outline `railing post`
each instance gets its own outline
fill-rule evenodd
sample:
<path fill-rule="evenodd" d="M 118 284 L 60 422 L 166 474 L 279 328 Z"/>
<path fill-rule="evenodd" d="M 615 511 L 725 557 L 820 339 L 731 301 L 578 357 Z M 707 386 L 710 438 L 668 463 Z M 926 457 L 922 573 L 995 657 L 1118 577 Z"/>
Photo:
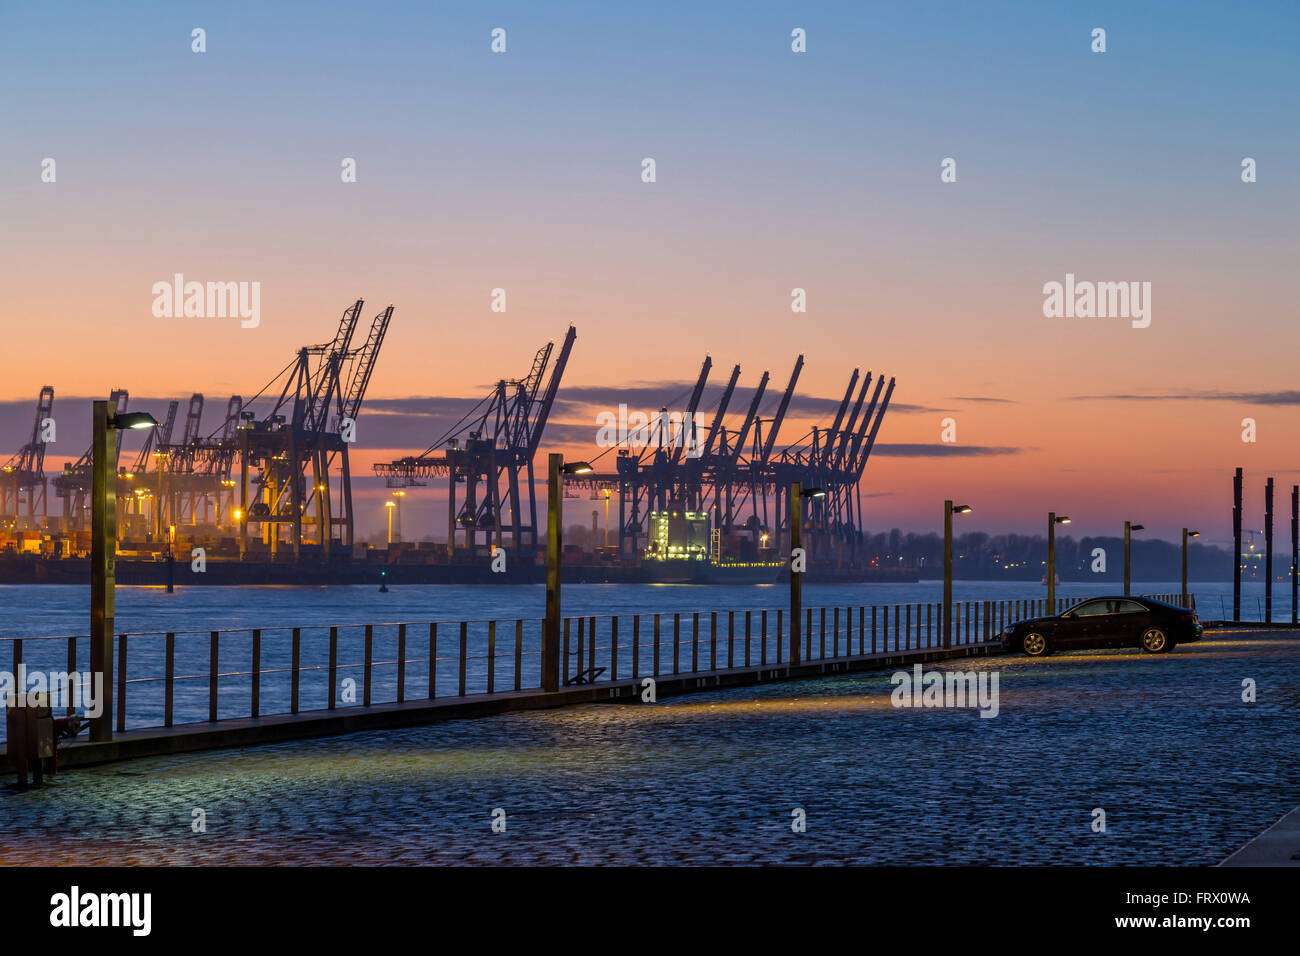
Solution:
<path fill-rule="evenodd" d="M 761 611 L 760 660 L 760 664 L 764 666 L 767 662 L 766 646 L 767 644 L 767 610 Z M 780 634 L 783 609 L 778 609 L 777 616 L 778 635 Z M 791 664 L 796 663 L 792 659 Z M 796 646 L 792 642 L 792 647 Z"/>
<path fill-rule="evenodd" d="M 462 697 L 466 695 L 467 649 L 467 638 L 468 622 L 462 621 L 460 625 L 459 644 L 459 675 L 458 694 Z"/>
<path fill-rule="evenodd" d="M 745 611 L 744 657 L 745 667 L 751 666 L 751 647 L 752 625 L 752 611 Z"/>
<path fill-rule="evenodd" d="M 877 651 L 877 606 L 871 606 L 871 653 L 874 655 Z"/>
<path fill-rule="evenodd" d="M 680 613 L 674 613 L 673 620 L 672 674 L 676 676 L 680 671 L 679 653 L 680 649 Z"/>
<path fill-rule="evenodd" d="M 520 691 L 522 684 L 522 653 L 523 631 L 523 620 L 517 618 L 515 632 L 514 684 L 514 691 Z"/>
<path fill-rule="evenodd" d="M 716 670 L 717 644 L 717 611 L 711 612 L 710 623 L 710 670 Z"/>
<path fill-rule="evenodd" d="M 660 645 L 660 613 L 655 613 L 653 617 L 653 675 L 657 677 L 660 673 L 660 658 L 661 654 Z"/>
<path fill-rule="evenodd" d="M 729 669 L 734 667 L 734 647 L 735 625 L 735 611 L 728 611 L 728 633 L 727 656 L 727 666 Z"/>
<path fill-rule="evenodd" d="M 633 616 L 632 660 L 632 676 L 635 680 L 639 675 L 639 631 L 640 613 Z"/>
<path fill-rule="evenodd" d="M 494 691 L 495 652 L 496 634 L 496 622 L 493 620 L 489 622 L 487 659 L 488 663 L 487 676 L 487 693 L 491 695 Z"/>
<path fill-rule="evenodd" d="M 399 704 L 405 701 L 405 674 L 406 652 L 406 626 L 403 622 L 398 629 L 397 677 L 397 695 L 396 699 Z"/>
<path fill-rule="evenodd" d="M 164 726 L 169 727 L 173 726 L 174 710 L 174 695 L 175 637 L 174 632 L 167 632 L 165 639 L 165 689 L 164 712 Z M 70 672 L 75 674 L 75 658 Z M 70 642 L 73 648 L 75 654 L 75 642 Z"/>
<path fill-rule="evenodd" d="M 251 705 L 251 716 L 257 719 L 260 715 L 260 679 L 261 635 L 260 629 L 253 629 L 252 634 L 252 670 L 250 675 Z"/>
<path fill-rule="evenodd" d="M 699 629 L 699 612 L 693 613 L 692 632 L 692 652 L 691 669 L 693 673 L 698 672 Z"/>
<path fill-rule="evenodd" d="M 437 645 L 438 639 L 437 623 L 431 622 L 429 626 L 429 666 L 428 689 L 428 700 L 436 700 Z"/>
<path fill-rule="evenodd" d="M 369 707 L 371 703 L 372 666 L 373 646 L 373 625 L 365 625 L 364 634 L 363 688 L 363 705 Z"/>
<path fill-rule="evenodd" d="M 597 634 L 596 631 L 596 619 L 594 615 L 589 618 L 588 629 L 589 642 L 588 653 L 588 667 L 594 675 L 596 653 Z"/>
<path fill-rule="evenodd" d="M 567 685 L 569 678 L 571 653 L 570 646 L 570 618 L 564 618 L 562 629 L 563 633 L 562 642 L 563 647 L 562 652 L 562 670 L 560 673 L 560 684 Z"/>
<path fill-rule="evenodd" d="M 811 643 L 812 633 L 812 608 L 807 608 L 805 612 L 805 624 L 804 629 L 805 645 L 803 659 L 805 661 L 811 659 L 811 651 L 812 647 Z"/>
<path fill-rule="evenodd" d="M 576 678 L 583 669 L 586 649 L 586 617 L 578 617 L 578 623 L 576 657 L 576 664 L 574 676 Z M 567 684 L 569 676 L 566 671 L 565 679 Z"/>
<path fill-rule="evenodd" d="M 300 645 L 301 641 L 300 628 L 296 627 L 292 629 L 291 650 L 291 713 L 296 714 L 299 710 L 300 678 Z"/>
<path fill-rule="evenodd" d="M 610 671 L 610 681 L 617 680 L 618 654 L 618 614 L 612 615 L 611 628 Z"/>
<path fill-rule="evenodd" d="M 329 696 L 328 709 L 334 709 L 337 695 L 337 667 L 338 633 L 337 626 L 331 626 L 329 633 L 329 649 L 328 666 Z"/>
<path fill-rule="evenodd" d="M 73 693 L 68 703 L 68 714 L 75 712 L 74 702 L 76 698 L 77 676 L 77 658 L 76 637 L 69 637 L 67 654 L 70 689 Z"/>
<path fill-rule="evenodd" d="M 835 606 L 833 616 L 833 649 L 832 658 L 839 658 L 839 628 L 840 608 Z M 825 611 L 823 608 L 823 620 Z"/>
<path fill-rule="evenodd" d="M 118 649 L 118 667 L 117 682 L 118 686 L 116 706 L 116 730 L 122 733 L 125 729 L 126 707 L 126 686 L 127 634 L 121 632 L 119 636 Z"/>
<path fill-rule="evenodd" d="M 209 721 L 216 721 L 218 710 L 218 671 L 219 631 L 213 630 L 210 634 L 210 662 L 209 685 Z"/>

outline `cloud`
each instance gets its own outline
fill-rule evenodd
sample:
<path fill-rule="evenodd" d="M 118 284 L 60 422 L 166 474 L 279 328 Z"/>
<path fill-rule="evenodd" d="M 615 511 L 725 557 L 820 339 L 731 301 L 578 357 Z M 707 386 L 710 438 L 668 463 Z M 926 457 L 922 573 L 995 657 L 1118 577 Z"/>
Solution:
<path fill-rule="evenodd" d="M 1158 394 L 1115 394 L 1074 396 L 1069 400 L 1080 401 L 1206 401 L 1229 402 L 1240 404 L 1269 405 L 1279 406 L 1300 405 L 1300 390 L 1280 390 L 1278 391 L 1244 392 L 1210 391 Z"/>
<path fill-rule="evenodd" d="M 879 443 L 874 446 L 872 454 L 877 456 L 913 458 L 932 457 L 986 457 L 1018 454 L 1035 449 L 1002 446 L 986 446 L 937 443 Z"/>

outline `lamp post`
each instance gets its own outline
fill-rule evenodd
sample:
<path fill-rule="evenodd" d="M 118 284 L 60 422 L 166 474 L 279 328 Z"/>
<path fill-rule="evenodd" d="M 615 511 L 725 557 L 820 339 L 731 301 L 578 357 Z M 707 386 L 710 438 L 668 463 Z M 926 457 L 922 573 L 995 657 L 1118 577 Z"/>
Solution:
<path fill-rule="evenodd" d="M 1182 529 L 1181 570 L 1181 595 L 1183 606 L 1187 608 L 1189 595 L 1188 584 L 1188 560 L 1189 538 L 1200 536 L 1200 531 L 1190 530 L 1185 527 Z"/>
<path fill-rule="evenodd" d="M 789 516 L 791 559 L 790 574 L 790 664 L 795 665 L 799 664 L 802 633 L 802 571 L 796 570 L 795 552 L 802 549 L 802 516 L 805 500 L 824 498 L 825 490 L 818 488 L 803 489 L 800 481 L 791 482 L 789 494 Z M 805 553 L 802 557 L 804 568 L 807 560 Z"/>
<path fill-rule="evenodd" d="M 170 594 L 174 592 L 174 569 L 175 531 L 175 526 L 169 526 L 168 530 L 167 553 L 167 566 L 166 593 Z"/>
<path fill-rule="evenodd" d="M 1297 599 L 1300 588 L 1300 567 L 1296 567 L 1300 561 L 1300 485 L 1293 486 L 1291 499 L 1292 507 L 1291 532 L 1292 553 L 1291 574 L 1291 624 L 1297 624 Z"/>
<path fill-rule="evenodd" d="M 392 492 L 396 501 L 396 507 L 395 540 L 400 543 L 402 540 L 402 524 L 401 509 L 402 501 L 406 494 L 404 490 L 399 489 Z"/>
<path fill-rule="evenodd" d="M 592 472 L 592 466 L 586 462 L 564 463 L 562 454 L 552 453 L 548 456 L 548 508 L 546 562 L 546 614 L 543 628 L 540 667 L 542 691 L 557 691 L 559 687 L 559 649 L 561 624 L 562 490 L 562 475 L 567 474 L 586 474 Z"/>
<path fill-rule="evenodd" d="M 953 570 L 952 552 L 953 536 L 952 518 L 954 514 L 969 513 L 972 509 L 967 505 L 954 506 L 952 500 L 946 500 L 944 506 L 943 602 L 942 623 L 943 644 L 945 648 L 951 647 L 951 611 L 953 604 L 952 586 Z"/>
<path fill-rule="evenodd" d="M 396 506 L 394 500 L 387 500 L 385 504 L 388 516 L 387 537 L 387 543 L 390 548 L 393 541 L 393 512 Z"/>
<path fill-rule="evenodd" d="M 1057 516 L 1054 511 L 1048 513 L 1048 547 L 1046 580 L 1047 588 L 1047 606 L 1049 615 L 1056 613 L 1055 596 L 1055 528 L 1057 524 L 1067 524 L 1071 522 L 1070 516 Z"/>
<path fill-rule="evenodd" d="M 1125 596 L 1129 596 L 1131 592 L 1131 534 L 1145 529 L 1142 524 L 1132 524 L 1125 520 L 1124 525 L 1123 550 L 1123 592 Z"/>
<path fill-rule="evenodd" d="M 125 428 L 138 429 L 157 427 L 158 423 L 151 415 L 143 412 L 116 414 L 116 401 L 95 400 L 92 409 L 92 513 L 90 665 L 93 691 L 101 702 L 99 717 L 90 717 L 89 737 L 93 742 L 112 740 L 113 714 L 112 682 L 113 678 L 112 654 L 115 609 L 116 485 L 114 467 L 117 457 L 117 431 Z"/>

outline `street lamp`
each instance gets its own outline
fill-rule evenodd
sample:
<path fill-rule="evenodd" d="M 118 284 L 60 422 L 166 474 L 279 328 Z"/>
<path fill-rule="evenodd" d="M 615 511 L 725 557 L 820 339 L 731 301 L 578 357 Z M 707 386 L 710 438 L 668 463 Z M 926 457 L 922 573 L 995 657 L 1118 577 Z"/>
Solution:
<path fill-rule="evenodd" d="M 1188 607 L 1188 562 L 1189 538 L 1200 536 L 1200 531 L 1190 530 L 1185 527 L 1182 530 L 1182 564 L 1181 575 L 1182 589 L 1181 593 L 1183 606 Z"/>
<path fill-rule="evenodd" d="M 388 520 L 387 543 L 390 547 L 393 542 L 393 511 L 396 506 L 395 501 L 389 500 L 384 503 L 387 510 Z"/>
<path fill-rule="evenodd" d="M 396 541 L 400 543 L 402 540 L 402 529 L 401 506 L 402 500 L 406 494 L 405 490 L 394 490 L 393 494 L 396 499 Z"/>
<path fill-rule="evenodd" d="M 1058 516 L 1053 512 L 1048 513 L 1048 550 L 1046 580 L 1047 586 L 1047 605 L 1049 614 L 1055 614 L 1055 525 L 1060 524 L 1068 524 L 1072 521 L 1069 516 Z"/>
<path fill-rule="evenodd" d="M 608 529 L 611 492 L 608 488 L 604 490 L 605 513 L 604 536 L 604 547 L 609 548 L 609 538 Z"/>
<path fill-rule="evenodd" d="M 799 662 L 802 623 L 802 571 L 797 571 L 794 562 L 794 553 L 802 548 L 802 517 L 804 502 L 824 498 L 826 493 L 824 489 L 814 487 L 804 489 L 799 481 L 791 482 L 788 500 L 791 556 L 790 577 L 790 664 L 796 666 Z M 803 559 L 806 568 L 806 554 Z"/>
<path fill-rule="evenodd" d="M 953 532 L 952 515 L 970 513 L 973 509 L 968 505 L 953 505 L 952 500 L 946 500 L 944 504 L 943 606 L 942 627 L 942 635 L 945 648 L 951 646 L 951 613 L 953 604 L 952 585 L 953 569 L 952 554 Z"/>
<path fill-rule="evenodd" d="M 540 657 L 540 679 L 543 692 L 559 690 L 559 648 L 561 621 L 561 576 L 563 475 L 591 474 L 595 469 L 586 461 L 564 463 L 562 454 L 552 452 L 548 457 L 548 507 L 546 561 L 546 614 L 543 624 Z"/>
<path fill-rule="evenodd" d="M 1128 521 L 1124 521 L 1123 555 L 1123 571 L 1124 595 L 1129 597 L 1131 590 L 1131 533 L 1145 530 L 1142 524 L 1132 524 Z"/>
<path fill-rule="evenodd" d="M 112 660 L 115 606 L 116 502 L 116 477 L 112 470 L 117 458 L 117 431 L 123 429 L 143 429 L 158 426 L 157 422 L 148 412 L 118 413 L 114 400 L 95 400 L 92 409 L 92 521 L 90 666 L 93 680 L 101 681 L 94 690 L 102 703 L 99 716 L 90 718 L 89 738 L 94 742 L 112 740 L 113 712 L 112 683 Z"/>

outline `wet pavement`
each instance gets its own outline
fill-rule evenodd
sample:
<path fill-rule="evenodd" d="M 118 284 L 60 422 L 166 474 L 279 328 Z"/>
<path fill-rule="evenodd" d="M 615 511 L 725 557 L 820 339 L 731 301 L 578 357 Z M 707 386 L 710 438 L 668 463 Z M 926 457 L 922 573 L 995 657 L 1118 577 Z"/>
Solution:
<path fill-rule="evenodd" d="M 603 704 L 456 721 L 426 727 L 128 762 L 64 773 L 38 791 L 0 790 L 0 863 L 116 864 L 451 863 L 506 864 L 1216 864 L 1300 803 L 1300 634 L 1230 631 L 1159 657 L 1127 652 L 1061 654 L 1041 660 L 1007 657 L 947 662 L 932 669 L 998 674 L 999 713 L 989 720 L 970 708 L 893 708 L 889 672 L 740 688 L 632 704 Z M 1256 703 L 1241 701 L 1246 677 L 1256 682 Z M 493 810 L 504 810 L 505 831 L 493 832 Z M 1106 832 L 1093 832 L 1097 809 L 1105 810 Z M 807 817 L 805 833 L 791 829 L 798 809 Z M 194 832 L 199 809 L 206 831 Z"/>

